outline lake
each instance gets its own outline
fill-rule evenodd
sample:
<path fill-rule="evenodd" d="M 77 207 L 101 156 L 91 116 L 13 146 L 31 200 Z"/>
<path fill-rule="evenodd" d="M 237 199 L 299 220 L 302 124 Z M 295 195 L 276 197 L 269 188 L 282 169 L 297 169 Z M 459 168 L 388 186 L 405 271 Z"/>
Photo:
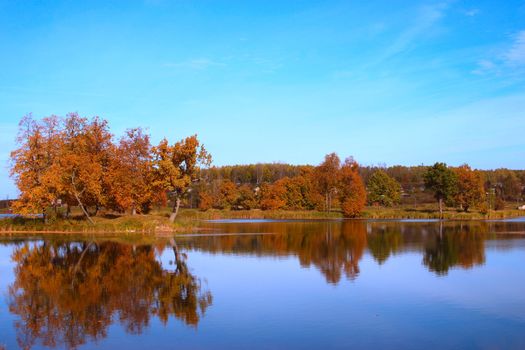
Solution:
<path fill-rule="evenodd" d="M 382 221 L 237 221 L 204 222 L 202 232 L 181 237 L 136 237 L 78 238 L 64 237 L 0 238 L 0 345 L 8 349 L 24 348 L 219 349 L 422 349 L 525 349 L 525 220 L 482 222 Z"/>

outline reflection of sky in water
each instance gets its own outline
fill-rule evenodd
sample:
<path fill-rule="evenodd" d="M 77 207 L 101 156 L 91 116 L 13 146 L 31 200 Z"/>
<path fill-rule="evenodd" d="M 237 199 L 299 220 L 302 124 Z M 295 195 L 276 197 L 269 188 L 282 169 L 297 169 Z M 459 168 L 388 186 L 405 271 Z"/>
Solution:
<path fill-rule="evenodd" d="M 318 266 L 301 267 L 298 257 L 293 254 L 284 254 L 280 256 L 256 255 L 244 251 L 239 254 L 210 253 L 198 247 L 188 251 L 181 239 L 178 246 L 188 254 L 187 264 L 192 274 L 199 277 L 213 296 L 213 303 L 195 329 L 172 317 L 165 327 L 155 318 L 141 335 L 129 335 L 117 322 L 108 328 L 108 336 L 97 343 L 104 348 L 226 348 L 230 349 L 261 348 L 422 348 L 492 348 L 525 348 L 525 268 L 525 238 L 497 239 L 485 241 L 485 263 L 468 269 L 452 265 L 446 275 L 438 275 L 423 264 L 422 247 L 406 242 L 412 249 L 403 249 L 391 254 L 382 264 L 378 264 L 368 248 L 359 262 L 360 274 L 351 281 L 344 276 L 335 284 L 328 283 Z M 7 286 L 13 282 L 10 246 L 0 246 L 0 287 L 2 296 L 6 296 Z M 12 316 L 7 310 L 4 297 L 0 306 L 0 339 L 11 348 L 16 348 Z M 173 271 L 174 252 L 168 247 L 159 258 L 164 269 Z"/>
<path fill-rule="evenodd" d="M 250 338 L 260 341 L 277 341 L 281 344 L 319 346 L 326 343 L 335 346 L 360 343 L 367 346 L 406 346 L 418 339 L 429 346 L 441 344 L 452 346 L 464 343 L 465 337 L 470 336 L 486 345 L 509 341 L 508 346 L 514 345 L 511 341 L 480 333 L 482 328 L 503 334 L 521 332 L 525 324 L 525 272 L 523 268 L 525 250 L 519 249 L 502 251 L 489 249 L 486 253 L 486 264 L 469 270 L 452 268 L 446 276 L 438 276 L 423 266 L 421 253 L 403 253 L 391 257 L 381 266 L 367 253 L 360 262 L 361 274 L 353 281 L 344 279 L 337 285 L 327 284 L 323 276 L 314 268 L 300 268 L 296 257 L 257 257 L 226 255 L 218 256 L 200 252 L 190 252 L 192 270 L 196 275 L 205 276 L 214 297 L 214 304 L 199 325 L 199 333 L 204 334 L 210 332 L 216 335 L 218 343 L 226 346 L 227 342 L 221 343 L 219 339 Z M 387 335 L 384 340 L 378 339 L 378 334 Z M 323 341 L 319 343 L 318 335 L 323 333 Z"/>

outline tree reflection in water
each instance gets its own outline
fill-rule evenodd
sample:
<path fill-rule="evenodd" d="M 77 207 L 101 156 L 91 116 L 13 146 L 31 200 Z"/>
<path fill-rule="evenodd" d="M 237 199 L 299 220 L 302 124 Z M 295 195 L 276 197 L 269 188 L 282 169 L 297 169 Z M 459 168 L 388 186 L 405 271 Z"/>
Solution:
<path fill-rule="evenodd" d="M 210 292 L 203 290 L 198 278 L 189 272 L 184 251 L 196 250 L 212 253 L 261 256 L 296 256 L 303 267 L 315 266 L 323 275 L 328 283 L 337 284 L 344 277 L 354 281 L 361 272 L 359 264 L 367 249 L 378 264 L 385 264 L 392 255 L 408 251 L 421 252 L 424 265 L 431 271 L 442 276 L 454 267 L 468 268 L 485 263 L 485 240 L 494 236 L 488 232 L 513 231 L 511 226 L 500 227 L 483 223 L 422 223 L 372 222 L 348 220 L 337 222 L 272 222 L 257 224 L 211 225 L 210 230 L 227 234 L 177 238 L 180 250 L 172 239 L 168 244 L 159 239 L 156 246 L 135 246 L 110 242 L 79 243 L 47 241 L 17 246 L 12 257 L 15 264 L 15 281 L 9 290 L 9 310 L 20 318 L 16 323 L 20 347 L 27 348 L 38 342 L 44 345 L 74 348 L 88 341 L 105 338 L 109 324 L 118 320 L 128 333 L 141 333 L 154 315 L 166 324 L 171 315 L 191 326 L 196 326 L 212 300 Z M 171 271 L 164 269 L 157 257 L 167 244 L 173 249 L 174 265 Z"/>
<path fill-rule="evenodd" d="M 190 326 L 196 326 L 212 300 L 211 293 L 202 289 L 199 279 L 190 273 L 185 258 L 174 246 L 176 269 L 172 271 L 164 270 L 152 246 L 134 246 L 109 242 L 98 243 L 44 242 L 31 244 L 27 243 L 15 249 L 12 258 L 15 263 L 15 282 L 9 287 L 9 310 L 20 318 L 15 324 L 19 346 L 28 349 L 39 341 L 43 346 L 75 348 L 89 340 L 96 340 L 106 337 L 109 326 L 116 318 L 128 333 L 140 334 L 148 325 L 152 316 L 158 317 L 165 324 L 169 317 L 174 316 Z"/>
<path fill-rule="evenodd" d="M 427 242 L 424 252 L 423 262 L 430 270 L 435 272 L 439 275 L 446 275 L 450 268 L 457 266 L 468 269 L 476 265 L 483 265 L 485 261 L 485 247 L 484 243 L 487 233 L 487 225 L 456 225 L 453 230 L 449 227 L 445 227 L 441 222 L 439 228 L 439 233 L 433 236 L 434 239 Z"/>
<path fill-rule="evenodd" d="M 431 271 L 441 275 L 446 274 L 452 267 L 469 268 L 484 264 L 484 241 L 489 238 L 488 232 L 508 231 L 509 227 L 505 224 L 491 224 L 484 222 L 470 222 L 466 223 L 456 222 L 426 223 L 416 222 L 344 220 L 346 221 L 304 222 L 268 222 L 249 224 L 241 223 L 213 224 L 208 227 L 223 233 L 232 233 L 228 236 L 202 237 L 182 242 L 188 248 L 213 252 L 240 254 L 269 255 L 296 255 L 302 266 L 316 266 L 330 283 L 338 283 L 344 274 L 348 279 L 355 279 L 360 273 L 359 263 L 367 247 L 371 255 L 378 264 L 383 264 L 393 255 L 408 251 L 417 251 L 423 253 L 423 264 Z M 257 235 L 252 233 L 273 233 L 265 235 Z M 505 235 L 498 238 L 503 240 Z"/>

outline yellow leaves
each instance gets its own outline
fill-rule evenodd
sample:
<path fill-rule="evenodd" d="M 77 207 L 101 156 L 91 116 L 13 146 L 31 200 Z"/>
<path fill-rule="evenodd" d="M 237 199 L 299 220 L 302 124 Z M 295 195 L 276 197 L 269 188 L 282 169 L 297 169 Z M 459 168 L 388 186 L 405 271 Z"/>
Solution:
<path fill-rule="evenodd" d="M 154 160 L 153 164 L 154 170 L 154 184 L 162 190 L 169 192 L 176 197 L 174 208 L 174 213 L 176 213 L 182 196 L 186 194 L 192 182 L 198 180 L 199 171 L 201 166 L 208 166 L 211 161 L 211 157 L 197 139 L 197 135 L 193 135 L 170 146 L 167 140 L 163 139 L 158 146 L 153 148 Z M 170 219 L 174 219 L 174 214 Z"/>

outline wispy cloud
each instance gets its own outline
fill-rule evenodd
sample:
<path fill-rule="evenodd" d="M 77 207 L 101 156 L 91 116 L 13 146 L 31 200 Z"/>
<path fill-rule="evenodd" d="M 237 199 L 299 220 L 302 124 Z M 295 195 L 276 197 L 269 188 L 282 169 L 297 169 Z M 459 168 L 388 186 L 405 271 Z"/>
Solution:
<path fill-rule="evenodd" d="M 224 66 L 224 63 L 218 62 L 211 59 L 205 58 L 196 58 L 188 60 L 179 62 L 170 62 L 162 64 L 164 67 L 179 68 L 195 70 L 203 70 L 211 67 L 218 66 Z"/>
<path fill-rule="evenodd" d="M 516 73 L 517 69 L 520 73 L 525 67 L 525 29 L 517 33 L 510 44 L 505 45 L 505 48 L 500 51 L 495 57 L 488 59 L 486 58 L 478 61 L 476 69 L 475 68 L 471 73 L 480 75 L 494 73 L 502 74 L 506 72 L 509 73 Z"/>
<path fill-rule="evenodd" d="M 481 59 L 483 60 L 478 61 L 478 67 L 474 70 L 471 72 L 477 75 L 482 75 L 490 71 L 494 71 L 497 67 L 496 63 L 490 60 L 486 59 Z"/>
<path fill-rule="evenodd" d="M 504 55 L 504 59 L 508 64 L 515 65 L 525 65 L 525 30 L 521 30 L 516 36 L 512 45 Z"/>
<path fill-rule="evenodd" d="M 473 17 L 479 14 L 480 12 L 480 10 L 476 8 L 468 10 L 467 9 L 464 13 L 465 15 L 469 17 Z"/>
<path fill-rule="evenodd" d="M 414 21 L 405 30 L 400 33 L 390 46 L 388 46 L 381 56 L 377 59 L 375 63 L 379 63 L 403 52 L 411 48 L 414 42 L 421 38 L 425 34 L 444 16 L 445 12 L 450 5 L 446 2 L 426 6 L 420 7 Z"/>

